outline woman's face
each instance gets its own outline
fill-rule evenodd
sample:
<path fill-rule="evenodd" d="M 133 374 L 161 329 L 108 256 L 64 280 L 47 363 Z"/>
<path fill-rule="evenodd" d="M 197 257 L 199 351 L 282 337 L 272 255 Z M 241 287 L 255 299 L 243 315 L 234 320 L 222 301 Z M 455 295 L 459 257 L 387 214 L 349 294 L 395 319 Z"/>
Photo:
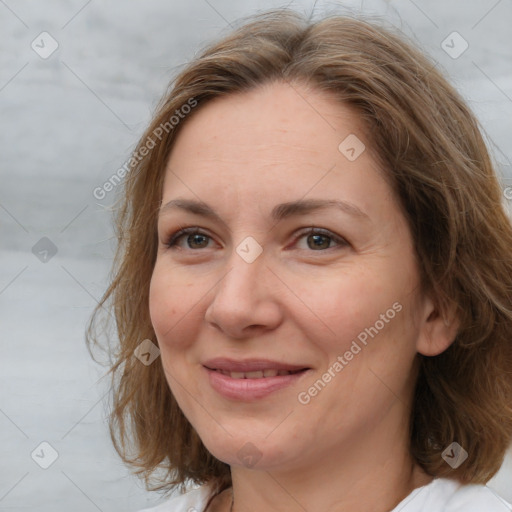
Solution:
<path fill-rule="evenodd" d="M 294 468 L 364 447 L 377 451 L 384 436 L 388 445 L 407 432 L 405 427 L 415 375 L 415 358 L 430 304 L 418 291 L 419 277 L 410 233 L 395 197 L 372 156 L 357 115 L 324 94 L 279 82 L 250 92 L 214 100 L 195 113 L 182 128 L 168 162 L 158 225 L 159 249 L 150 288 L 150 312 L 169 386 L 181 409 L 208 448 L 219 459 L 231 465 L 264 468 Z M 183 228 L 193 228 L 191 233 L 169 240 Z"/>

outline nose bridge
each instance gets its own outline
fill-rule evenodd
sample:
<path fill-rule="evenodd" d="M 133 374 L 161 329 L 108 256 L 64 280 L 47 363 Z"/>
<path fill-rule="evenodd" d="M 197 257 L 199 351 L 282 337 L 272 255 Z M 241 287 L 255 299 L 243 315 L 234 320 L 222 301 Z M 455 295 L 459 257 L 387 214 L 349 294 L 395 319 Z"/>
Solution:
<path fill-rule="evenodd" d="M 279 320 L 279 307 L 267 290 L 275 288 L 266 286 L 273 273 L 266 272 L 267 258 L 262 246 L 252 237 L 246 237 L 239 245 L 235 246 L 227 265 L 227 271 L 215 288 L 213 297 L 206 313 L 206 320 L 233 336 L 242 336 L 245 328 L 251 326 L 275 327 Z"/>
<path fill-rule="evenodd" d="M 260 292 L 258 284 L 262 284 L 262 278 L 265 271 L 265 267 L 267 256 L 264 252 L 262 246 L 252 237 L 246 237 L 233 250 L 228 262 L 228 272 L 219 284 L 217 296 L 222 292 L 228 300 L 236 299 L 240 304 L 254 301 L 258 296 Z"/>

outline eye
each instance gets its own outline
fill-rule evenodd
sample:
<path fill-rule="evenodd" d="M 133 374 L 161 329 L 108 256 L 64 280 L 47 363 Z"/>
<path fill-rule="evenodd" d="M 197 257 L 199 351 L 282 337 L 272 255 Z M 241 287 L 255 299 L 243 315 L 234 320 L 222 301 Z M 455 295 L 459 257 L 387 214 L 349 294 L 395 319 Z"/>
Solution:
<path fill-rule="evenodd" d="M 308 229 L 308 231 L 302 233 L 297 240 L 306 239 L 307 248 L 311 249 L 316 252 L 328 249 L 336 248 L 331 246 L 332 241 L 340 247 L 349 246 L 348 242 L 342 238 L 327 230 L 312 227 Z"/>
<path fill-rule="evenodd" d="M 196 250 L 208 248 L 208 244 L 212 239 L 209 235 L 203 232 L 197 227 L 188 227 L 180 230 L 170 235 L 165 244 L 169 248 L 174 249 L 178 248 Z M 306 237 L 307 243 L 307 248 L 311 249 L 316 252 L 328 249 L 335 249 L 331 246 L 333 242 L 340 247 L 344 247 L 349 246 L 349 243 L 341 237 L 327 230 L 311 227 L 306 231 L 299 235 L 296 240 L 300 240 Z M 186 247 L 184 248 L 180 242 L 181 240 L 185 240 Z"/>
<path fill-rule="evenodd" d="M 211 237 L 205 233 L 201 231 L 196 227 L 191 227 L 180 230 L 171 235 L 167 241 L 166 246 L 170 248 L 174 248 L 178 247 L 183 248 L 178 243 L 181 239 L 185 239 L 185 243 L 188 244 L 186 248 L 194 250 L 206 248 Z"/>

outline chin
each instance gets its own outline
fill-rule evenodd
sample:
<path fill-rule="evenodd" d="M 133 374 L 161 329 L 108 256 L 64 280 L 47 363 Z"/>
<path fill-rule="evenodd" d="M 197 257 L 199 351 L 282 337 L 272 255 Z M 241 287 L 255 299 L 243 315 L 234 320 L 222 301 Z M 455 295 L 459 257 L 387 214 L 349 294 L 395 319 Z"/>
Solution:
<path fill-rule="evenodd" d="M 205 436 L 201 436 L 203 443 L 210 453 L 219 460 L 231 466 L 238 466 L 258 470 L 270 470 L 278 465 L 282 465 L 286 463 L 285 452 L 283 449 L 283 440 L 276 438 L 271 440 L 265 439 L 265 436 L 259 436 L 237 435 L 232 437 L 222 429 L 222 434 L 217 438 L 211 436 L 211 432 Z"/>

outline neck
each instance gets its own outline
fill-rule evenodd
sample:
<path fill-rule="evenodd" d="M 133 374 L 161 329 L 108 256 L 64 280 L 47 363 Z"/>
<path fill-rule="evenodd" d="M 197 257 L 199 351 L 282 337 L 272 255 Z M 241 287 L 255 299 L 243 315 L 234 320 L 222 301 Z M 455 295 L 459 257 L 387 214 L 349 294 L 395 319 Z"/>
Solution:
<path fill-rule="evenodd" d="M 318 453 L 315 460 L 309 460 L 302 467 L 295 463 L 286 469 L 265 468 L 259 471 L 235 465 L 231 469 L 232 476 L 234 505 L 233 512 L 267 511 L 294 512 L 309 510 L 326 510 L 338 512 L 361 512 L 369 510 L 376 512 L 389 512 L 394 508 L 413 490 L 430 482 L 432 478 L 421 470 L 411 459 L 406 448 L 408 444 L 404 440 L 408 433 L 404 431 L 399 443 L 398 437 L 392 443 L 390 438 L 397 435 L 396 431 L 387 435 L 381 431 L 376 437 L 374 432 L 367 432 L 361 436 L 360 442 L 352 442 L 350 446 L 340 446 L 325 453 Z M 230 510 L 231 504 L 224 510 Z"/>
<path fill-rule="evenodd" d="M 369 481 L 365 479 L 356 480 L 353 475 L 343 480 L 325 475 L 321 478 L 311 478 L 307 484 L 303 480 L 300 487 L 290 478 L 270 472 L 249 481 L 240 476 L 234 478 L 229 500 L 229 506 L 224 509 L 234 512 L 253 512 L 261 510 L 291 512 L 302 512 L 308 510 L 329 510 L 337 512 L 361 512 L 369 510 L 376 512 L 390 512 L 407 496 L 415 489 L 431 482 L 433 479 L 416 466 L 409 469 L 401 478 L 387 474 L 381 474 L 381 481 L 374 472 L 371 477 L 376 479 Z"/>

